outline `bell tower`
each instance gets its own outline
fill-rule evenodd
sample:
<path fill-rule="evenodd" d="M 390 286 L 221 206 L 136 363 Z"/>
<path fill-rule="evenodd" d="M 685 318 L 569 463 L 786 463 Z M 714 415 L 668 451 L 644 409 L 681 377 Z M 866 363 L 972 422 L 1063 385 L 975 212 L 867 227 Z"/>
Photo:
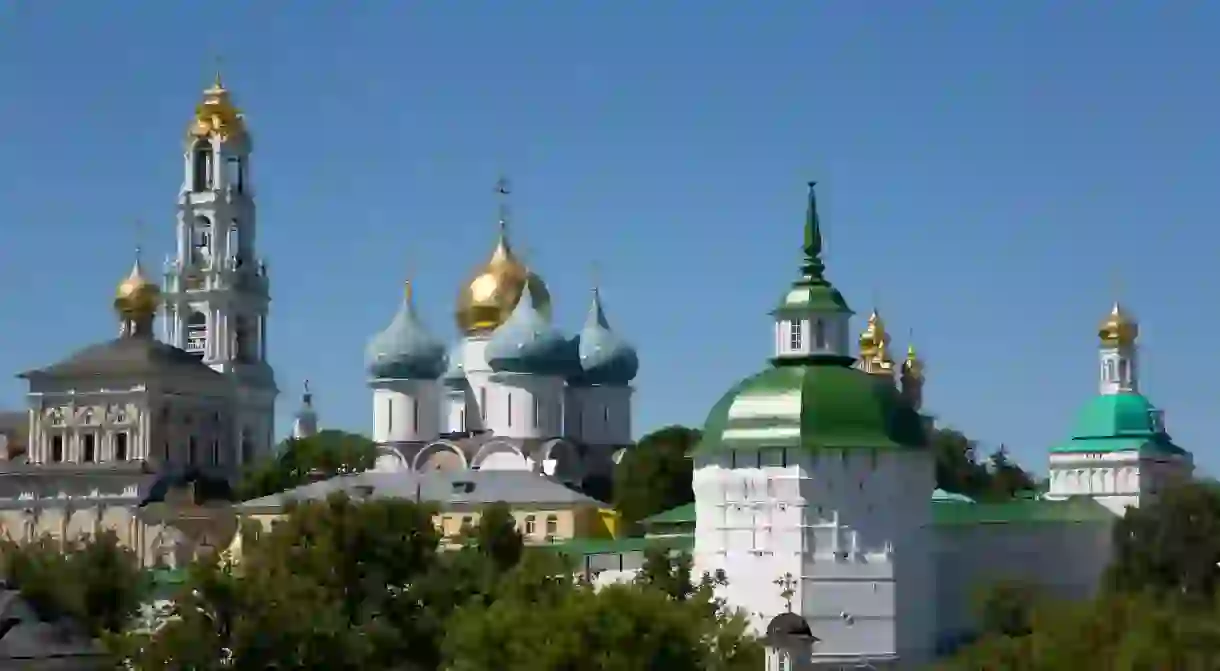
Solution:
<path fill-rule="evenodd" d="M 269 454 L 274 443 L 274 404 L 278 391 L 266 355 L 267 314 L 270 300 L 267 268 L 256 252 L 256 211 L 251 173 L 252 140 L 246 128 L 244 117 L 232 100 L 218 73 L 211 87 L 205 90 L 188 127 L 183 155 L 184 179 L 178 196 L 176 253 L 167 262 L 164 298 L 164 340 L 194 355 L 233 381 L 234 416 L 238 418 L 234 440 L 244 462 Z"/>

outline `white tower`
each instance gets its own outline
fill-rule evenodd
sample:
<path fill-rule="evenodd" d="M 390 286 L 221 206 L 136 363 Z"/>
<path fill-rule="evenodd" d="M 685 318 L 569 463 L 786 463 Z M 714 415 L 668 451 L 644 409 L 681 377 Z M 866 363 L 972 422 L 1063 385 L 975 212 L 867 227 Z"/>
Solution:
<path fill-rule="evenodd" d="M 188 130 L 184 156 L 184 178 L 179 197 L 177 223 L 177 252 L 166 268 L 164 336 L 166 341 L 199 357 L 203 362 L 232 379 L 236 437 L 243 463 L 270 453 L 274 442 L 274 404 L 278 393 L 273 372 L 266 359 L 266 324 L 270 298 L 266 267 L 256 252 L 256 210 L 253 195 L 250 160 L 252 143 L 240 111 L 234 105 L 218 74 L 213 85 L 204 92 Z"/>
<path fill-rule="evenodd" d="M 1099 329 L 1101 344 L 1099 352 L 1100 364 L 1099 393 L 1103 395 L 1112 395 L 1122 393 L 1138 393 L 1137 339 L 1138 335 L 1138 323 L 1122 309 L 1119 303 L 1115 302 L 1110 313 Z"/>

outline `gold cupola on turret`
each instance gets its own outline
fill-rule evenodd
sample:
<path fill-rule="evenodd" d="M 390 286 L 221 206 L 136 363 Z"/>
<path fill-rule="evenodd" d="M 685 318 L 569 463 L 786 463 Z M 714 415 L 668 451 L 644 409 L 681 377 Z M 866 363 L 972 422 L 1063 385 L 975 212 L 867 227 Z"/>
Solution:
<path fill-rule="evenodd" d="M 919 357 L 913 344 L 909 344 L 906 357 L 901 367 L 900 375 L 901 393 L 916 410 L 921 410 L 923 399 L 923 390 L 925 379 L 925 366 L 923 360 Z"/>
<path fill-rule="evenodd" d="M 188 142 L 215 135 L 224 140 L 245 136 L 246 132 L 244 116 L 232 101 L 229 90 L 224 87 L 220 73 L 217 72 L 212 86 L 203 91 L 203 99 L 196 107 L 194 115 L 188 127 Z"/>
<path fill-rule="evenodd" d="M 875 308 L 869 316 L 866 327 L 858 339 L 860 353 L 859 357 L 861 368 L 866 372 L 879 375 L 892 375 L 894 370 L 894 362 L 889 352 L 890 339 L 883 320 Z"/>
<path fill-rule="evenodd" d="M 121 321 L 123 335 L 151 334 L 151 322 L 160 304 L 160 288 L 145 276 L 141 264 L 139 250 L 130 272 L 117 286 L 113 306 Z"/>
<path fill-rule="evenodd" d="M 1118 348 L 1132 346 L 1138 338 L 1139 330 L 1138 322 L 1122 308 L 1119 302 L 1115 301 L 1111 310 L 1099 327 L 1098 334 L 1103 348 Z"/>
<path fill-rule="evenodd" d="M 527 283 L 534 309 L 547 319 L 551 317 L 551 301 L 549 292 L 543 280 L 529 269 L 514 253 L 510 244 L 507 227 L 507 207 L 502 201 L 500 206 L 499 233 L 497 243 L 488 261 L 476 271 L 459 293 L 455 314 L 458 327 L 466 335 L 486 334 L 495 329 L 508 319 L 523 294 Z M 502 179 L 496 185 L 497 193 L 503 197 L 509 194 L 506 180 Z"/>

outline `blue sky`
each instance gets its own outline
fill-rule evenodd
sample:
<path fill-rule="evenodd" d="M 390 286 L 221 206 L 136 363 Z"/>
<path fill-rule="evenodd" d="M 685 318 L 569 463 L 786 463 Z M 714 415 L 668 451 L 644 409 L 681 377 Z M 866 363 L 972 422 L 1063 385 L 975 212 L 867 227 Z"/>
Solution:
<path fill-rule="evenodd" d="M 1066 434 L 1077 409 L 1096 389 L 1096 327 L 1117 291 L 1142 320 L 1144 389 L 1165 410 L 1171 431 L 1213 473 L 1217 379 L 1215 183 L 1219 158 L 1220 4 L 1199 2 L 1068 3 L 1030 0 L 1008 3 L 703 1 L 368 3 L 212 3 L 202 6 L 135 0 L 121 3 L 0 2 L 0 306 L 4 319 L 0 372 L 37 367 L 115 333 L 111 289 L 130 264 L 134 218 L 147 221 L 146 245 L 155 261 L 171 249 L 184 126 L 220 54 L 228 83 L 255 133 L 260 245 L 272 271 L 271 357 L 281 386 L 280 430 L 286 432 L 302 378 L 312 378 L 325 424 L 367 432 L 371 415 L 362 364 L 364 341 L 390 319 L 406 275 L 414 276 L 421 311 L 436 333 L 454 337 L 452 307 L 459 285 L 490 251 L 495 228 L 494 180 L 502 170 L 514 181 L 514 236 L 555 295 L 557 322 L 575 330 L 583 317 L 596 264 L 611 321 L 642 350 L 636 416 L 639 431 L 670 423 L 698 424 L 723 389 L 762 366 L 772 346 L 768 312 L 798 269 L 805 180 L 819 180 L 830 275 L 862 318 L 876 301 L 902 348 L 911 329 L 930 366 L 929 408 L 989 447 L 1005 442 L 1025 465 L 1044 468 L 1044 448 Z M 0 377 L 0 406 L 21 406 L 22 384 Z"/>

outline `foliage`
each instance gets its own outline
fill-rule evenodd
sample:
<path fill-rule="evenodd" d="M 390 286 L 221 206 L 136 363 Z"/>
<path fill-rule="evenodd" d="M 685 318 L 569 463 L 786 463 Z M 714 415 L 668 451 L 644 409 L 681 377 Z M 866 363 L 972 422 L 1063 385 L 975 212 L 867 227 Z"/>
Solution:
<path fill-rule="evenodd" d="M 934 428 L 930 440 L 936 459 L 936 486 L 947 491 L 966 495 L 979 500 L 1008 500 L 1020 492 L 1036 489 L 1037 485 L 1032 476 L 1010 459 L 1006 448 L 1002 445 L 984 460 L 980 462 L 977 442 L 970 439 L 961 432 L 951 428 Z"/>
<path fill-rule="evenodd" d="M 264 461 L 253 465 L 243 473 L 235 492 L 239 500 L 248 500 L 284 491 L 316 479 L 323 479 L 346 473 L 355 473 L 373 468 L 377 456 L 375 443 L 362 435 L 336 430 L 323 430 L 313 436 L 301 439 L 287 439 L 278 447 L 276 455 Z"/>
<path fill-rule="evenodd" d="M 975 612 L 981 634 L 985 636 L 995 635 L 1012 637 L 1023 636 L 1031 633 L 1035 608 L 1041 600 L 1040 591 L 1035 585 L 1019 580 L 1007 579 L 987 586 L 975 595 Z"/>
<path fill-rule="evenodd" d="M 674 425 L 657 430 L 645 436 L 633 447 L 627 451 L 614 469 L 613 504 L 626 523 L 632 523 L 681 505 L 695 501 L 692 489 L 693 464 L 689 453 L 701 438 L 701 432 L 696 429 Z"/>
<path fill-rule="evenodd" d="M 1167 488 L 1154 499 L 1138 507 L 1128 508 L 1124 516 L 1115 526 L 1113 534 L 1113 558 L 1107 574 L 1106 586 L 1119 591 L 1152 590 L 1210 603 L 1220 586 L 1220 490 L 1210 483 L 1189 481 Z"/>
<path fill-rule="evenodd" d="M 117 536 L 108 529 L 95 536 L 88 536 L 65 543 L 47 536 L 28 542 L 0 541 L 0 551 L 5 579 L 36 611 L 41 619 L 50 621 L 65 618 L 79 622 L 94 636 L 120 631 L 136 613 L 148 589 L 148 584 L 133 552 L 121 545 Z"/>
<path fill-rule="evenodd" d="M 406 500 L 356 501 L 337 494 L 326 501 L 308 502 L 291 508 L 285 519 L 258 534 L 247 533 L 241 563 L 235 567 L 213 562 L 194 566 L 176 603 L 175 617 L 154 633 L 128 633 L 115 648 L 135 669 L 298 668 L 416 670 L 457 669 L 650 669 L 657 660 L 680 669 L 755 669 L 735 662 L 756 651 L 739 620 L 721 611 L 707 588 L 628 585 L 601 593 L 575 580 L 570 566 L 552 551 L 525 552 L 509 509 L 491 505 L 452 550 L 442 551 L 431 508 Z"/>

